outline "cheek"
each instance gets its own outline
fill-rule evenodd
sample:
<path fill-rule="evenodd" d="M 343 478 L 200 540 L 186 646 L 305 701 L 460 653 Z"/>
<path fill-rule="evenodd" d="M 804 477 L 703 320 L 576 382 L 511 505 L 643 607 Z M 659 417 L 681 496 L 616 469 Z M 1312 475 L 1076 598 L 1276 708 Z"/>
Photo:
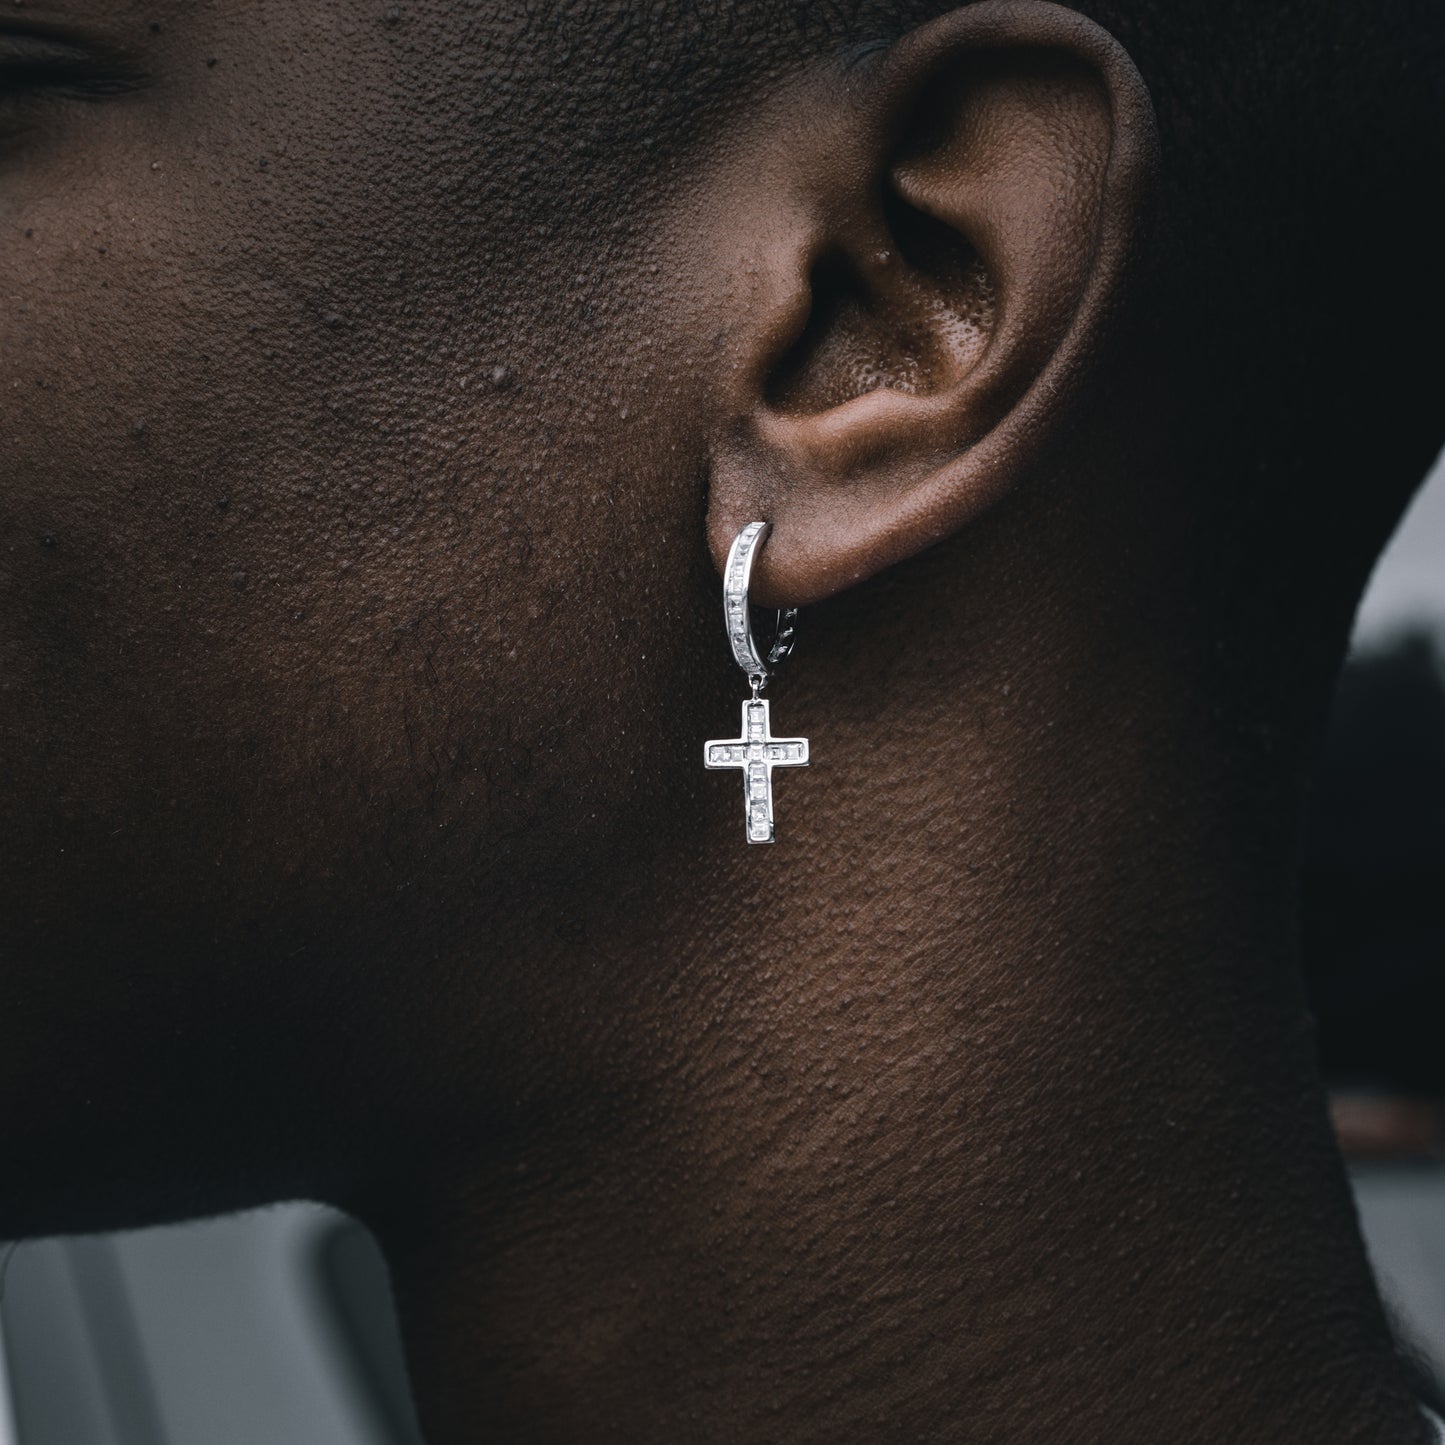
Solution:
<path fill-rule="evenodd" d="M 0 769 L 0 885 L 51 919 L 76 918 L 101 894 L 138 914 L 204 910 L 206 929 L 280 908 L 336 911 L 419 873 L 468 880 L 529 854 L 542 867 L 604 853 L 618 835 L 654 833 L 708 726 L 691 669 L 722 666 L 701 522 L 704 489 L 689 348 L 574 235 L 541 259 L 514 253 L 529 228 L 508 197 L 507 174 L 540 167 L 512 142 L 436 144 L 431 110 L 395 80 L 385 27 L 362 24 L 348 41 L 266 31 L 268 55 L 327 57 L 328 74 L 265 68 L 240 35 L 193 36 L 200 90 L 135 96 L 71 143 L 38 149 L 3 182 L 25 223 L 2 242 L 25 309 L 0 316 Z M 487 203 L 459 215 L 455 199 L 481 166 Z M 312 23 L 293 6 L 273 18 L 294 29 Z"/>
<path fill-rule="evenodd" d="M 0 178 L 0 201 L 21 223 L 0 226 L 0 272 L 23 304 L 0 309 L 0 1085 L 43 1152 L 57 1122 L 85 1117 L 123 1153 L 138 1115 L 187 1148 L 204 1134 L 204 1111 L 304 1076 L 299 1059 L 335 1045 L 337 1001 L 372 1011 L 378 1030 L 423 993 L 413 933 L 388 955 L 375 936 L 422 893 L 447 919 L 481 909 L 494 955 L 513 913 L 554 911 L 557 937 L 576 880 L 605 880 L 686 824 L 703 784 L 699 743 L 736 707 L 702 530 L 706 462 L 697 433 L 699 357 L 574 236 L 539 260 L 507 249 L 524 228 L 502 203 L 470 216 L 465 246 L 445 204 L 427 214 L 418 194 L 439 172 L 402 163 L 386 106 L 355 99 L 366 55 L 338 67 L 349 105 L 323 84 L 233 89 L 225 106 L 115 109 L 83 147 L 42 149 Z M 270 7 L 264 40 L 280 54 L 336 53 L 277 32 L 311 6 Z M 268 1056 L 282 1020 L 296 1057 Z M 241 55 L 217 40 L 221 76 Z"/>
<path fill-rule="evenodd" d="M 204 901 L 210 928 L 290 899 L 301 909 L 396 885 L 397 871 L 478 876 L 528 850 L 552 861 L 596 851 L 620 832 L 654 830 L 676 768 L 695 759 L 688 666 L 716 660 L 713 618 L 700 622 L 702 458 L 687 442 L 690 405 L 674 341 L 610 313 L 578 355 L 576 318 L 529 314 L 497 276 L 498 311 L 460 328 L 437 275 L 402 285 L 391 257 L 335 223 L 316 243 L 299 193 L 273 188 L 270 215 L 293 217 L 262 238 L 244 231 L 250 211 L 210 218 L 177 180 L 185 205 L 150 211 L 151 236 L 110 234 L 103 251 L 70 244 L 88 209 L 79 198 L 38 215 L 26 257 L 31 303 L 7 339 L 1 467 L 7 548 L 0 577 L 0 720 L 9 784 L 0 803 L 5 878 L 54 918 L 99 894 L 163 914 Z"/>

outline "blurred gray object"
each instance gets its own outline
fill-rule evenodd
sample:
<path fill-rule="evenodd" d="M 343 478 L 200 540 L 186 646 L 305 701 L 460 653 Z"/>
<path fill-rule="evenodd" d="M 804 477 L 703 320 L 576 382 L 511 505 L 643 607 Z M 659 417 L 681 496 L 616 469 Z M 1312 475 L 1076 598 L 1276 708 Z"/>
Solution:
<path fill-rule="evenodd" d="M 1377 564 L 1357 614 L 1355 625 L 1355 644 L 1367 647 L 1392 634 L 1413 628 L 1445 634 L 1445 454 L 1441 455 Z"/>
<path fill-rule="evenodd" d="M 92 1238 L 36 1241 L 18 1248 L 9 1265 L 0 1316 L 4 1368 L 0 1373 L 0 1445 L 421 1445 L 402 1365 L 385 1265 L 371 1238 L 352 1219 L 317 1206 L 294 1204 L 216 1221 Z"/>
<path fill-rule="evenodd" d="M 1354 1180 L 1362 1230 L 1381 1289 L 1403 1344 L 1418 1354 L 1439 1383 L 1445 1383 L 1445 1167 L 1372 1166 L 1357 1170 Z"/>

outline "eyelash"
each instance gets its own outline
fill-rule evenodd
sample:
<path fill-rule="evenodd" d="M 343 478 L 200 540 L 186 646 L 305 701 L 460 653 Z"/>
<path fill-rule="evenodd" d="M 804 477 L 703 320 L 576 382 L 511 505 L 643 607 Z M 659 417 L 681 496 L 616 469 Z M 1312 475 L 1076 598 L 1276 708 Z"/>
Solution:
<path fill-rule="evenodd" d="M 0 103 L 44 92 L 74 99 L 99 100 L 137 89 L 144 83 L 144 77 L 118 57 L 65 40 L 30 32 L 0 33 Z"/>

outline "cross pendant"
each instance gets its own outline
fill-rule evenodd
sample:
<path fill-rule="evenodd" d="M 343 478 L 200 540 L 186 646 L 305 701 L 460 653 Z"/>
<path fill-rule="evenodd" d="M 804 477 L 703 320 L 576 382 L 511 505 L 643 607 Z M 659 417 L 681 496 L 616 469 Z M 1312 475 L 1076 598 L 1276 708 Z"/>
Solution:
<path fill-rule="evenodd" d="M 707 741 L 704 745 L 705 766 L 711 770 L 736 768 L 743 771 L 745 784 L 745 817 L 746 837 L 749 844 L 773 843 L 774 829 L 771 775 L 774 767 L 799 767 L 809 765 L 809 744 L 806 738 L 775 739 L 771 736 L 769 702 L 756 697 L 742 702 L 742 736 L 734 739 Z"/>

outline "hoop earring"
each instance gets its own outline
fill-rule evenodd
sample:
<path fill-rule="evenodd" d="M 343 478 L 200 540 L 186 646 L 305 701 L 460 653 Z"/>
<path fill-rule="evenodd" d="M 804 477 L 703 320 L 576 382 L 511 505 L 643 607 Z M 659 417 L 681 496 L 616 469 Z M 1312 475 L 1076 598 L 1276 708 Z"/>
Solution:
<path fill-rule="evenodd" d="M 774 767 L 803 767 L 809 764 L 809 743 L 807 738 L 773 738 L 770 727 L 770 703 L 760 695 L 770 676 L 791 653 L 795 644 L 797 608 L 777 610 L 766 650 L 756 640 L 748 594 L 752 565 L 771 529 L 770 522 L 747 523 L 738 533 L 731 547 L 723 576 L 724 620 L 732 656 L 749 680 L 752 696 L 742 702 L 742 732 L 739 738 L 708 740 L 704 745 L 705 766 L 710 770 L 739 769 L 744 773 L 745 834 L 748 844 L 766 844 L 775 841 L 771 774 Z"/>

